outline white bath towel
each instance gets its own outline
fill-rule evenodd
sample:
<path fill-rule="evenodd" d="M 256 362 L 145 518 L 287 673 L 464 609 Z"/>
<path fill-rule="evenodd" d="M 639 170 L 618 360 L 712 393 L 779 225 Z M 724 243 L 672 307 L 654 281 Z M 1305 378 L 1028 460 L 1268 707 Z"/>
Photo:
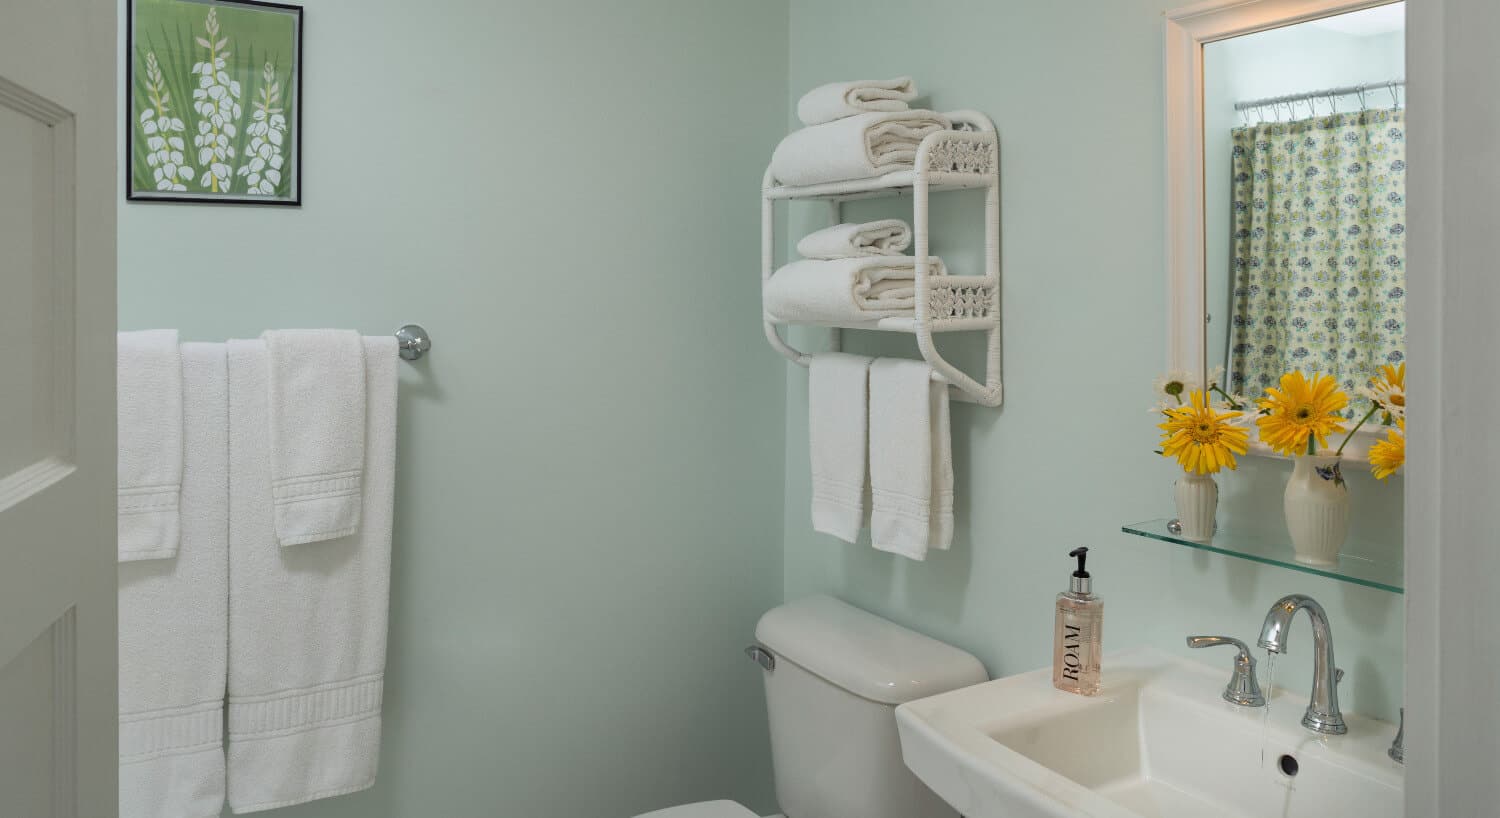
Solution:
<path fill-rule="evenodd" d="M 907 110 L 909 102 L 918 95 L 911 77 L 899 77 L 888 80 L 868 80 L 828 83 L 809 91 L 800 98 L 797 107 L 798 117 L 804 125 L 815 125 L 867 112 L 894 112 Z"/>
<path fill-rule="evenodd" d="M 865 521 L 866 468 L 868 401 L 868 371 L 872 358 L 841 353 L 825 353 L 812 356 L 809 377 L 809 424 L 812 477 L 812 517 L 814 530 L 854 543 Z"/>
<path fill-rule="evenodd" d="M 178 550 L 180 532 L 180 497 L 183 467 L 183 401 L 182 366 L 177 330 L 150 330 L 117 334 L 117 394 L 118 560 L 122 562 L 172 557 Z"/>
<path fill-rule="evenodd" d="M 774 151 L 771 166 L 773 176 L 781 184 L 798 186 L 875 177 L 913 167 L 919 142 L 929 134 L 951 128 L 951 122 L 943 116 L 927 109 L 884 113 L 866 113 L 800 129 L 785 137 Z"/>
<path fill-rule="evenodd" d="M 181 500 L 181 543 L 175 558 L 127 562 L 118 566 L 119 732 L 119 815 L 123 818 L 218 818 L 225 799 L 225 758 L 222 740 L 226 675 L 228 550 L 228 416 L 225 345 L 188 343 L 181 346 L 184 403 L 183 432 L 185 447 Z"/>
<path fill-rule="evenodd" d="M 359 334 L 345 330 L 282 330 L 263 333 L 269 354 L 270 430 L 276 536 L 283 547 L 347 536 L 358 531 L 361 514 L 361 479 L 364 466 L 366 401 L 364 352 Z"/>
<path fill-rule="evenodd" d="M 794 261 L 780 268 L 763 286 L 763 304 L 766 317 L 775 322 L 840 323 L 868 321 L 886 317 L 909 317 L 914 315 L 915 293 L 915 260 L 908 256 L 868 256 L 857 258 Z M 943 275 L 947 272 L 940 258 L 929 257 L 930 275 Z"/>
<path fill-rule="evenodd" d="M 930 548 L 947 549 L 951 543 L 953 527 L 953 478 L 947 384 L 932 381 L 932 368 L 924 361 L 880 358 L 869 366 L 870 422 L 871 540 L 875 548 L 922 561 Z"/>
<path fill-rule="evenodd" d="M 797 252 L 806 259 L 831 259 L 883 255 L 899 255 L 909 247 L 911 242 L 911 229 L 905 221 L 898 219 L 887 219 L 858 224 L 840 224 L 811 233 L 797 243 Z"/>
<path fill-rule="evenodd" d="M 230 600 L 228 710 L 228 801 L 235 813 L 254 812 L 362 790 L 374 782 L 378 763 L 387 627 L 396 417 L 396 344 L 392 336 L 363 339 L 367 423 L 362 523 L 358 534 L 296 548 L 278 548 L 273 518 L 267 348 L 261 341 L 229 342 L 230 428 L 229 460 L 234 480 L 230 495 Z"/>

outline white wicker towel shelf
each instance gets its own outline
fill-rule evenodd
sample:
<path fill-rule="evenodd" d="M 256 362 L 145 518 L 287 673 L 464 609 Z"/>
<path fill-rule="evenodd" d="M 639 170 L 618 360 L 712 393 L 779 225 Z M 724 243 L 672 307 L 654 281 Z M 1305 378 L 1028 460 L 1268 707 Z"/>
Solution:
<path fill-rule="evenodd" d="M 915 334 L 922 357 L 934 368 L 934 379 L 948 383 L 956 399 L 997 407 L 1003 399 L 1000 372 L 999 185 L 998 137 L 992 122 L 984 114 L 968 110 L 948 113 L 955 129 L 930 134 L 919 144 L 914 168 L 868 179 L 803 186 L 779 186 L 769 167 L 764 175 L 762 194 L 762 280 L 767 282 L 774 272 L 774 202 L 786 200 L 822 200 L 828 202 L 832 223 L 840 223 L 840 203 L 850 200 L 907 195 L 912 196 L 916 295 L 914 317 L 829 325 L 836 328 L 905 332 Z M 932 192 L 985 188 L 985 272 L 983 276 L 929 275 L 928 195 Z M 987 333 L 986 371 L 982 383 L 946 361 L 936 349 L 933 333 L 975 331 Z M 777 323 L 763 314 L 766 336 L 771 346 L 791 361 L 806 368 L 812 357 L 793 348 L 781 337 Z"/>

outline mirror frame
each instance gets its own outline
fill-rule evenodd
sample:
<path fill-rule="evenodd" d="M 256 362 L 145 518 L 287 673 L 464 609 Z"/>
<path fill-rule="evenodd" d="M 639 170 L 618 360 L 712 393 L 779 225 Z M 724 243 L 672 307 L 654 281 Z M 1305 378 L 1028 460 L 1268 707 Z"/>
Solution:
<path fill-rule="evenodd" d="M 1164 38 L 1166 167 L 1166 259 L 1168 275 L 1168 368 L 1189 370 L 1206 381 L 1208 348 L 1205 237 L 1205 156 L 1203 126 L 1203 46 L 1213 42 L 1354 11 L 1387 5 L 1397 0 L 1210 0 L 1166 12 Z M 1370 445 L 1384 435 L 1383 427 L 1367 425 L 1358 431 L 1343 452 L 1346 460 L 1364 458 Z M 1255 427 L 1251 430 L 1251 454 L 1280 457 L 1259 440 Z"/>

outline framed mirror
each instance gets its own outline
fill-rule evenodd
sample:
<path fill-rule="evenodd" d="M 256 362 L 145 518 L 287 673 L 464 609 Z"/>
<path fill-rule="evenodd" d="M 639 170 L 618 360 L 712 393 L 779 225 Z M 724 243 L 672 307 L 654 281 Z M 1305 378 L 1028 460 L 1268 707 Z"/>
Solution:
<path fill-rule="evenodd" d="M 1169 306 L 1169 365 L 1253 402 L 1290 370 L 1330 375 L 1351 400 L 1345 412 L 1351 426 L 1364 418 L 1371 403 L 1359 393 L 1386 367 L 1405 362 L 1405 3 L 1332 0 L 1215 0 L 1167 14 L 1166 52 Z M 1383 430 L 1378 412 L 1345 448 L 1345 457 L 1360 457 Z M 1251 451 L 1270 452 L 1257 441 Z"/>

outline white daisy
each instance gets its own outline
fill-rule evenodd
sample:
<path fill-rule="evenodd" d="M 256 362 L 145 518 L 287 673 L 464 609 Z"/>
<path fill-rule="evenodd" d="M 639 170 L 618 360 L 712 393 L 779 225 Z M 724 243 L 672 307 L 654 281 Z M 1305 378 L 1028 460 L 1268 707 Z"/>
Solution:
<path fill-rule="evenodd" d="M 1218 365 L 1209 371 L 1208 376 L 1208 382 L 1210 389 L 1217 387 L 1223 390 L 1225 383 L 1225 375 L 1226 371 L 1224 365 Z"/>
<path fill-rule="evenodd" d="M 1406 397 L 1403 386 L 1393 384 L 1384 379 L 1378 378 L 1369 385 L 1358 390 L 1359 394 L 1381 407 L 1391 418 L 1391 422 L 1405 418 Z"/>
<path fill-rule="evenodd" d="M 1212 406 L 1220 411 L 1235 411 L 1241 414 L 1236 417 L 1228 419 L 1228 423 L 1240 426 L 1249 426 L 1253 425 L 1257 416 L 1257 412 L 1246 397 L 1230 393 L 1227 399 L 1221 396 L 1212 402 Z"/>
<path fill-rule="evenodd" d="M 1153 393 L 1158 402 L 1150 411 L 1158 412 L 1186 404 L 1190 392 L 1201 389 L 1197 381 L 1190 372 L 1183 370 L 1171 370 L 1156 378 L 1153 383 Z"/>

